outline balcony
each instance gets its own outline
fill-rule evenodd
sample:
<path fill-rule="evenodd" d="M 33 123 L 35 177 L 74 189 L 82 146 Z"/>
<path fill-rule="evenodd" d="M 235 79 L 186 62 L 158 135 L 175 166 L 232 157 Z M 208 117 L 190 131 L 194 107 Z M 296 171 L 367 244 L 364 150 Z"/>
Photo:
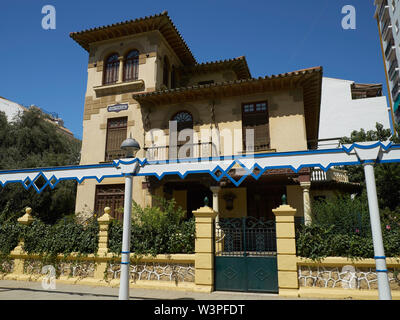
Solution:
<path fill-rule="evenodd" d="M 398 61 L 396 60 L 394 60 L 391 64 L 388 71 L 388 75 L 390 80 L 392 81 L 396 78 L 399 78 L 399 74 Z"/>
<path fill-rule="evenodd" d="M 153 146 L 144 148 L 145 154 L 145 158 L 150 161 L 160 161 L 172 159 L 203 158 L 214 157 L 219 155 L 218 151 L 214 143 L 210 142 L 199 142 L 201 143 L 179 145 L 174 147 L 172 146 Z"/>
<path fill-rule="evenodd" d="M 391 92 L 392 94 L 392 100 L 395 101 L 399 98 L 400 92 L 400 86 L 398 81 L 397 81 L 394 86 Z"/>
<path fill-rule="evenodd" d="M 382 28 L 381 32 L 383 39 L 387 40 L 388 36 L 388 35 L 392 33 L 392 28 L 391 21 L 389 20 L 387 20 L 384 24 Z M 393 38 L 393 34 L 392 37 L 390 38 Z"/>
<path fill-rule="evenodd" d="M 105 162 L 111 162 L 114 160 L 116 160 L 121 159 L 126 157 L 126 152 L 122 151 L 124 150 L 118 149 L 120 150 L 107 150 L 105 154 Z"/>
<path fill-rule="evenodd" d="M 395 52 L 396 47 L 395 46 L 394 41 L 392 38 L 387 45 L 385 51 L 385 56 L 387 60 L 391 60 L 392 57 Z"/>
<path fill-rule="evenodd" d="M 331 181 L 343 183 L 348 183 L 349 181 L 348 175 L 346 170 L 342 170 L 334 168 L 330 169 L 326 172 L 321 169 L 317 168 L 313 168 L 311 171 L 311 182 L 326 182 Z"/>
<path fill-rule="evenodd" d="M 381 7 L 380 7 L 378 15 L 380 21 L 382 21 L 382 19 L 385 15 L 386 18 L 385 12 L 387 14 L 389 10 L 389 6 L 387 0 L 383 0 L 385 1 L 382 1 Z"/>
<path fill-rule="evenodd" d="M 121 94 L 125 93 L 134 92 L 141 90 L 144 88 L 144 81 L 142 80 L 133 80 L 135 81 L 123 82 L 119 82 L 97 86 L 93 87 L 97 97 L 105 96 L 113 94 Z"/>

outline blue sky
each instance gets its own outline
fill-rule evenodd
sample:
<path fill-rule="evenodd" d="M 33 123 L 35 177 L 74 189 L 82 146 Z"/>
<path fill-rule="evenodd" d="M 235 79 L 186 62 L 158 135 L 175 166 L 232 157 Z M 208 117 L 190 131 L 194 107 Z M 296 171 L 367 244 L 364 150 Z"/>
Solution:
<path fill-rule="evenodd" d="M 53 0 L 15 0 L 2 3 L 0 9 L 0 96 L 24 105 L 34 104 L 48 111 L 58 113 L 64 120 L 65 124 L 78 138 L 82 137 L 83 106 L 86 88 L 88 53 L 69 37 L 68 33 L 159 13 L 166 10 L 188 45 L 198 62 L 210 61 L 245 56 L 253 77 L 282 73 L 315 66 L 324 66 L 324 76 L 356 81 L 362 83 L 382 83 L 386 93 L 386 84 L 376 21 L 373 17 L 375 9 L 372 0 L 289 0 L 285 1 L 267 0 L 204 0 L 200 1 L 162 0 L 143 1 L 121 0 L 106 1 L 100 0 L 61 1 Z M 356 8 L 356 30 L 344 30 L 340 24 L 344 16 L 341 12 L 343 6 L 351 4 Z M 56 12 L 56 30 L 44 30 L 41 26 L 43 5 L 54 5 Z"/>

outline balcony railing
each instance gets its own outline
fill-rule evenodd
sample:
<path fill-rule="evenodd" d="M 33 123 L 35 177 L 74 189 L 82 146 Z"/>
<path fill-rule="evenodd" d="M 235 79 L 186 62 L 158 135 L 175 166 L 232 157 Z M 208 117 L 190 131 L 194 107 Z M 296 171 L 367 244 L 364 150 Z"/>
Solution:
<path fill-rule="evenodd" d="M 400 88 L 399 83 L 398 81 L 394 86 L 391 92 L 392 92 L 392 97 L 393 101 L 396 101 L 399 96 L 400 92 Z"/>
<path fill-rule="evenodd" d="M 383 0 L 385 1 L 382 1 L 381 7 L 380 7 L 378 15 L 379 16 L 379 20 L 381 20 L 384 13 L 385 13 L 385 9 L 388 9 L 389 8 L 387 0 Z"/>
<path fill-rule="evenodd" d="M 388 75 L 390 80 L 393 81 L 393 78 L 394 80 L 396 73 L 398 76 L 398 63 L 397 59 L 395 60 L 391 63 L 391 64 L 389 68 Z"/>
<path fill-rule="evenodd" d="M 390 19 L 389 19 L 387 20 L 386 21 L 384 25 L 383 25 L 381 33 L 383 38 L 386 40 L 387 40 L 389 32 L 390 33 L 391 33 L 392 27 Z M 393 36 L 390 37 L 393 38 Z"/>
<path fill-rule="evenodd" d="M 173 159 L 198 158 L 214 157 L 219 155 L 216 147 L 214 143 L 210 142 L 199 142 L 201 143 L 179 145 L 174 147 L 172 146 L 153 146 L 144 148 L 145 153 L 145 157 L 150 161 L 159 161 Z"/>
<path fill-rule="evenodd" d="M 111 161 L 119 159 L 124 158 L 126 157 L 126 153 L 123 150 L 119 149 L 120 150 L 107 150 L 105 156 L 105 162 L 111 162 Z"/>
<path fill-rule="evenodd" d="M 324 170 L 317 168 L 315 168 L 311 170 L 311 181 L 333 181 L 345 183 L 348 183 L 349 181 L 348 175 L 346 170 L 342 170 L 334 168 L 329 169 L 327 172 L 323 171 Z"/>
<path fill-rule="evenodd" d="M 385 50 L 385 55 L 386 59 L 388 59 L 391 52 L 391 51 L 395 49 L 394 45 L 395 46 L 393 39 L 391 39 L 387 45 L 386 49 Z"/>

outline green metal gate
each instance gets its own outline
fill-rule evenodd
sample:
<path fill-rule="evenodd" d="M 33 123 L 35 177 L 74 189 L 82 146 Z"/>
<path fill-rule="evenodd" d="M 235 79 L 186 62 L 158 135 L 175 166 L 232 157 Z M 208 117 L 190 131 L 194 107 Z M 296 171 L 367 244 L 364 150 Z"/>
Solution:
<path fill-rule="evenodd" d="M 247 217 L 243 218 L 230 218 L 220 219 L 215 231 L 216 236 L 215 247 L 215 290 L 234 291 L 246 291 L 278 293 L 278 279 L 276 249 L 276 242 L 275 221 L 268 221 L 262 218 Z"/>

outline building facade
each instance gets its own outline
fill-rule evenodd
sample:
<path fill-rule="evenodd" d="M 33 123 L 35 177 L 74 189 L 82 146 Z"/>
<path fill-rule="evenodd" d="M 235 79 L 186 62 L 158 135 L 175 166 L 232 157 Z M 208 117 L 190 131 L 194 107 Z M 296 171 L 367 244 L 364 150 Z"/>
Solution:
<path fill-rule="evenodd" d="M 72 132 L 64 126 L 64 121 L 55 113 L 46 111 L 39 107 L 34 105 L 27 107 L 21 105 L 17 103 L 4 98 L 0 96 L 0 110 L 6 114 L 8 122 L 13 122 L 17 116 L 21 114 L 25 111 L 32 109 L 36 109 L 40 111 L 44 115 L 43 119 L 48 122 L 53 124 L 57 129 L 57 131 L 65 135 L 70 138 L 75 139 Z"/>
<path fill-rule="evenodd" d="M 322 79 L 322 67 L 317 67 L 255 79 L 251 75 L 245 57 L 202 63 L 198 63 L 166 12 L 164 13 L 111 25 L 69 34 L 89 54 L 87 87 L 85 99 L 81 164 L 93 164 L 111 161 L 125 156 L 120 149 L 121 142 L 130 136 L 140 143 L 141 149 L 136 156 L 152 160 L 161 160 L 218 156 L 228 156 L 250 152 L 278 152 L 317 149 Z M 187 211 L 188 216 L 203 204 L 206 195 L 222 217 L 237 217 L 248 216 L 273 218 L 272 209 L 280 205 L 282 195 L 286 194 L 290 205 L 296 208 L 299 216 L 309 213 L 310 198 L 334 191 L 330 189 L 313 191 L 311 184 L 313 177 L 312 170 L 306 168 L 297 173 L 290 170 L 268 170 L 258 180 L 247 177 L 238 188 L 225 178 L 217 182 L 208 174 L 193 174 L 186 177 L 170 176 L 161 179 L 138 177 L 134 179 L 133 200 L 143 206 L 152 206 L 157 196 L 173 199 Z M 110 178 L 99 182 L 87 180 L 78 186 L 76 212 L 81 215 L 101 214 L 105 206 L 109 206 L 114 216 L 121 219 L 124 193 L 124 179 Z M 338 174 L 326 174 L 317 179 L 316 185 L 323 180 L 341 181 Z M 243 167 L 233 167 L 229 173 L 239 180 L 243 174 Z"/>
<path fill-rule="evenodd" d="M 389 100 L 392 111 L 393 123 L 400 124 L 400 112 L 399 108 L 400 100 L 400 70 L 399 66 L 400 56 L 400 0 L 375 0 L 374 3 L 376 7 L 375 18 L 377 21 L 380 40 L 385 71 L 387 81 Z"/>
<path fill-rule="evenodd" d="M 354 130 L 364 129 L 365 131 L 372 130 L 376 130 L 376 123 L 382 124 L 385 129 L 391 128 L 391 110 L 387 105 L 386 97 L 382 95 L 382 84 L 360 84 L 353 81 L 323 77 L 322 84 L 322 92 L 320 118 L 318 148 L 333 148 L 338 147 L 340 138 L 345 136 L 349 137 Z"/>
<path fill-rule="evenodd" d="M 8 122 L 12 122 L 16 116 L 21 113 L 28 109 L 25 107 L 15 102 L 14 102 L 2 97 L 0 97 L 0 111 L 4 112 L 6 114 Z"/>

